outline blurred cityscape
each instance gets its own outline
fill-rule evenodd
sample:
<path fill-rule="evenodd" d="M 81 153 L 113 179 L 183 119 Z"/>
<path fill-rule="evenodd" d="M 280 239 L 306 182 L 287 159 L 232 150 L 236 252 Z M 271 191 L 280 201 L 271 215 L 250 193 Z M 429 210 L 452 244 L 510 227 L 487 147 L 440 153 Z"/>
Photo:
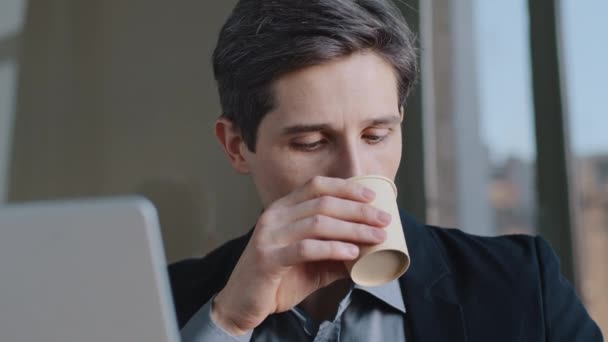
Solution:
<path fill-rule="evenodd" d="M 589 311 L 606 334 L 608 330 L 608 297 L 605 293 L 608 289 L 608 268 L 606 264 L 608 258 L 608 155 L 580 158 L 576 163 L 575 178 L 577 182 L 576 203 L 578 218 L 576 234 L 577 243 L 578 265 L 580 272 L 580 288 Z"/>
<path fill-rule="evenodd" d="M 495 233 L 500 234 L 536 234 L 535 223 L 536 201 L 535 197 L 534 172 L 534 163 L 516 158 L 511 157 L 501 163 L 491 165 L 490 184 L 489 194 L 491 203 L 494 210 Z"/>
<path fill-rule="evenodd" d="M 608 268 L 605 264 L 608 260 L 608 203 L 608 154 L 575 158 L 573 162 L 573 193 L 575 216 L 574 237 L 579 286 L 586 306 L 592 316 L 604 331 L 608 331 L 608 297 L 605 292 L 608 288 Z M 535 163 L 516 158 L 509 158 L 501 163 L 492 165 L 489 193 L 494 213 L 495 231 L 499 234 L 536 234 L 535 217 L 536 207 L 534 177 Z"/>

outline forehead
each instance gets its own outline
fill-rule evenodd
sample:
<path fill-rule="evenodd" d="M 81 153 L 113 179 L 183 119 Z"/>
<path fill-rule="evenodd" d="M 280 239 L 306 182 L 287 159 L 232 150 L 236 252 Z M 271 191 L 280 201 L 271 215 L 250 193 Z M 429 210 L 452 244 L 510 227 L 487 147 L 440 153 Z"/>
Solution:
<path fill-rule="evenodd" d="M 399 113 L 397 78 L 393 66 L 373 52 L 355 54 L 319 65 L 306 68 L 293 72 L 282 77 L 273 84 L 275 107 L 264 119 L 276 126 L 295 124 L 304 124 L 312 122 L 342 124 L 350 122 L 367 121 L 373 117 Z"/>

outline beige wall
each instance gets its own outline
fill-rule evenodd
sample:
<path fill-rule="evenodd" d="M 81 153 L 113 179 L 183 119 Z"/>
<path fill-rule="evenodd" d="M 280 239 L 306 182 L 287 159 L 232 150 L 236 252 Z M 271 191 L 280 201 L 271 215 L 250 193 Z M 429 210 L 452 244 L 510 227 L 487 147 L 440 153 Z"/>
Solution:
<path fill-rule="evenodd" d="M 56 0 L 30 2 L 23 39 L 9 196 L 10 201 L 119 194 L 136 192 L 147 195 L 158 206 L 168 258 L 171 261 L 206 252 L 220 243 L 245 231 L 253 225 L 261 208 L 250 180 L 232 171 L 213 135 L 213 124 L 220 110 L 212 74 L 210 57 L 220 27 L 235 1 L 101 1 Z"/>

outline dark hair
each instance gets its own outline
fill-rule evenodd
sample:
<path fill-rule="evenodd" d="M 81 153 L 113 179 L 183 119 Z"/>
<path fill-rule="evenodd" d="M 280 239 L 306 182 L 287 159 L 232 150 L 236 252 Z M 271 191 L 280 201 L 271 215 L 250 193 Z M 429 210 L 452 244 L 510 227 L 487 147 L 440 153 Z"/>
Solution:
<path fill-rule="evenodd" d="M 272 83 L 282 75 L 309 66 L 316 65 L 360 51 L 371 50 L 380 55 L 394 67 L 398 80 L 399 107 L 403 106 L 417 75 L 416 54 L 413 35 L 399 11 L 390 0 L 240 0 L 222 28 L 213 56 L 214 75 L 217 82 L 224 117 L 230 120 L 238 127 L 249 150 L 255 151 L 258 127 L 262 119 L 273 107 Z"/>

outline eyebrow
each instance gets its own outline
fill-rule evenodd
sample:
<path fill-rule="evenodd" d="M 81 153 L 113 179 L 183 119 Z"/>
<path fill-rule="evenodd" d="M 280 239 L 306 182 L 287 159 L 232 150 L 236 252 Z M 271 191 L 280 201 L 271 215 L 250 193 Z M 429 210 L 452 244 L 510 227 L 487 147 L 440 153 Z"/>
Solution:
<path fill-rule="evenodd" d="M 390 115 L 382 117 L 373 119 L 365 122 L 366 125 L 377 126 L 384 125 L 388 125 L 399 124 L 401 121 L 401 116 L 393 115 Z"/>
<path fill-rule="evenodd" d="M 289 135 L 301 133 L 306 133 L 324 131 L 330 131 L 332 127 L 328 124 L 321 123 L 323 124 L 299 124 L 287 127 L 282 130 L 282 135 Z M 388 115 L 383 117 L 371 119 L 364 122 L 365 126 L 377 126 L 398 124 L 401 120 L 401 116 L 392 115 Z"/>
<path fill-rule="evenodd" d="M 299 125 L 295 125 L 287 127 L 282 130 L 282 134 L 285 135 L 289 135 L 301 133 L 317 132 L 322 131 L 330 130 L 330 125 L 328 124 L 297 124 Z"/>

